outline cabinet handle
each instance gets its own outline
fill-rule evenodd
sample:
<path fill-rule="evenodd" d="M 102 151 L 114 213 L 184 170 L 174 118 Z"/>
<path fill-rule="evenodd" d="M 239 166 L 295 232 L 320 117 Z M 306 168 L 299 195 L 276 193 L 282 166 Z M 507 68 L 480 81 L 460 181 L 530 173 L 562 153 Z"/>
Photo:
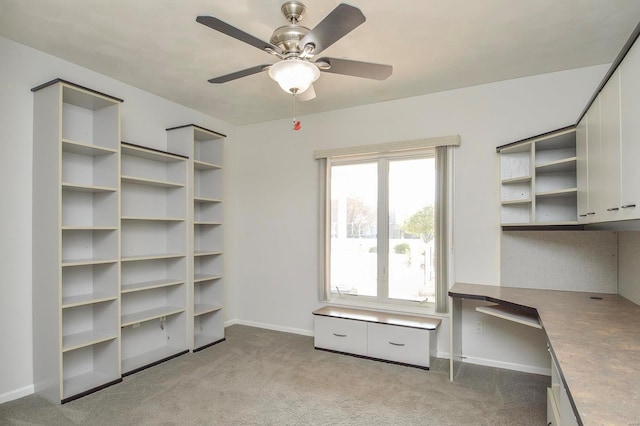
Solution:
<path fill-rule="evenodd" d="M 631 208 L 635 208 L 636 206 L 636 204 L 629 204 L 621 206 L 622 209 Z"/>
<path fill-rule="evenodd" d="M 398 343 L 390 342 L 388 343 L 395 346 L 404 346 L 406 345 L 402 343 Z"/>
<path fill-rule="evenodd" d="M 347 335 L 345 334 L 341 334 L 333 333 L 334 336 L 339 337 L 347 337 Z"/>
<path fill-rule="evenodd" d="M 588 215 L 586 216 L 591 216 L 597 214 L 594 212 L 590 212 L 586 214 Z"/>
<path fill-rule="evenodd" d="M 615 208 L 608 208 L 607 211 L 617 211 L 620 209 L 617 207 L 613 207 Z"/>
<path fill-rule="evenodd" d="M 579 217 L 586 217 L 589 215 L 587 214 L 580 214 Z"/>

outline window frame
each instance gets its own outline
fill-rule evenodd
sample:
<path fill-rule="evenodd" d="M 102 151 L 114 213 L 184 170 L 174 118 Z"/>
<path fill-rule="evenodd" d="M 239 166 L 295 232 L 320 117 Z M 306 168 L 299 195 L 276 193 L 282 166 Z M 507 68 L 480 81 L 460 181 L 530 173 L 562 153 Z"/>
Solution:
<path fill-rule="evenodd" d="M 430 147 L 417 150 L 374 153 L 327 158 L 325 198 L 328 209 L 326 210 L 325 239 L 326 249 L 325 264 L 325 286 L 329 286 L 328 298 L 331 303 L 341 303 L 372 306 L 373 307 L 385 306 L 426 309 L 433 310 L 435 306 L 435 300 L 419 301 L 393 298 L 389 297 L 389 252 L 390 248 L 389 239 L 389 166 L 392 161 L 427 159 L 432 159 L 436 162 L 436 147 Z M 331 170 L 334 165 L 372 164 L 376 163 L 378 180 L 377 187 L 377 296 L 346 294 L 336 291 L 331 284 Z"/>

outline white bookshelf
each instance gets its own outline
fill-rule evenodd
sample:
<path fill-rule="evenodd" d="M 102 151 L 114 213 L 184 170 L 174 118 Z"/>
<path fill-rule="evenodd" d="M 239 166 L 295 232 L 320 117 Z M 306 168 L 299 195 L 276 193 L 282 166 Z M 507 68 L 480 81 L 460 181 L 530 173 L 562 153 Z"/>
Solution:
<path fill-rule="evenodd" d="M 501 220 L 502 226 L 536 226 L 573 225 L 577 224 L 577 210 L 576 147 L 575 128 L 566 128 L 517 143 L 511 144 L 498 148 L 500 156 Z"/>
<path fill-rule="evenodd" d="M 119 226 L 119 167 L 120 137 L 119 106 L 122 100 L 61 80 L 55 80 L 34 88 L 33 229 L 33 303 L 34 386 L 36 392 L 55 402 L 66 402 L 120 381 L 119 276 L 120 241 Z"/>
<path fill-rule="evenodd" d="M 187 239 L 187 157 L 134 145 L 123 143 L 121 149 L 121 253 L 122 271 L 120 292 L 121 296 L 122 371 L 126 375 L 187 352 Z"/>
<path fill-rule="evenodd" d="M 224 340 L 223 293 L 223 197 L 223 159 L 224 135 L 193 125 L 185 125 L 168 130 L 168 144 L 187 147 L 185 154 L 191 158 L 189 179 L 190 195 L 189 225 L 190 235 L 189 259 L 191 307 L 190 330 L 191 350 L 196 351 Z"/>

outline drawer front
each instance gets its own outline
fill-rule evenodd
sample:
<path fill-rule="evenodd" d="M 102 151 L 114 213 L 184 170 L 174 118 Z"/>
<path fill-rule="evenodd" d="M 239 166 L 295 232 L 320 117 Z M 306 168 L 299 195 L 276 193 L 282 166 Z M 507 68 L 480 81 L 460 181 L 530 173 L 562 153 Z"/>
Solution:
<path fill-rule="evenodd" d="M 320 316 L 315 316 L 315 337 L 314 341 L 315 347 L 360 355 L 367 355 L 367 322 Z"/>
<path fill-rule="evenodd" d="M 368 354 L 370 357 L 428 367 L 429 365 L 429 344 L 430 332 L 426 330 L 372 323 L 368 323 Z"/>

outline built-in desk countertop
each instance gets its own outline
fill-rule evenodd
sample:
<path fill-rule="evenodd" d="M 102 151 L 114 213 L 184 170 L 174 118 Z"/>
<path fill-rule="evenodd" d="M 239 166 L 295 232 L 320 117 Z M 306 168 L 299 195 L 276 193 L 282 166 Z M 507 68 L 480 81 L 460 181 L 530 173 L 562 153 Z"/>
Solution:
<path fill-rule="evenodd" d="M 517 308 L 532 308 L 536 310 L 580 418 L 584 425 L 640 425 L 640 307 L 619 295 L 547 290 L 528 289 L 456 283 L 448 293 L 456 301 L 464 298 L 488 301 Z M 452 336 L 452 359 L 460 353 L 459 337 Z M 455 306 L 455 302 L 452 322 L 456 320 Z"/>

